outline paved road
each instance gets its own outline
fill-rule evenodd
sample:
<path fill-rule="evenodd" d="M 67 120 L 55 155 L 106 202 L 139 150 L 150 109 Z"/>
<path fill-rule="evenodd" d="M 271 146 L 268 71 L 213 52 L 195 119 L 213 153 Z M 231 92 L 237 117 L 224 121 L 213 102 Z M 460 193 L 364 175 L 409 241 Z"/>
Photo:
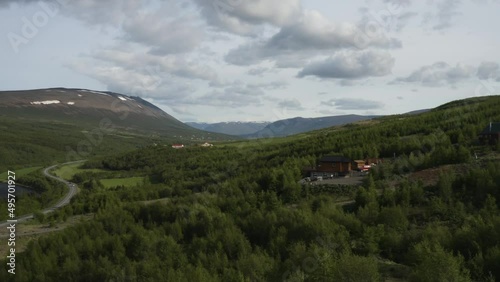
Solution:
<path fill-rule="evenodd" d="M 68 193 L 57 203 L 53 206 L 42 210 L 42 213 L 47 214 L 52 212 L 57 209 L 62 207 L 68 204 L 73 196 L 77 193 L 77 185 L 60 178 L 49 173 L 49 171 L 53 169 L 58 166 L 66 165 L 83 162 L 86 160 L 79 160 L 81 161 L 76 161 L 55 165 L 45 168 L 43 172 L 45 176 L 49 177 L 64 183 L 69 189 Z M 33 218 L 33 214 L 28 214 L 14 219 L 17 220 L 17 223 L 25 221 Z M 8 225 L 14 222 L 4 221 L 0 223 L 0 228 Z"/>

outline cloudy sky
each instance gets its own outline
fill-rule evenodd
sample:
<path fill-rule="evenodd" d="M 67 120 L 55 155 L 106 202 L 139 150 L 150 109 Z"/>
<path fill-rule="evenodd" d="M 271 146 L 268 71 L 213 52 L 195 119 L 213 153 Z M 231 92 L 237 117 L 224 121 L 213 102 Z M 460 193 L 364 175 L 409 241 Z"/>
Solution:
<path fill-rule="evenodd" d="M 308 117 L 347 114 L 393 114 L 434 107 L 452 100 L 500 93 L 500 33 L 499 0 L 354 0 L 350 1 L 302 0 L 81 0 L 77 1 L 67 0 L 0 0 L 0 90 L 60 87 L 108 90 L 147 99 L 182 121 L 270 121 L 297 116 Z"/>

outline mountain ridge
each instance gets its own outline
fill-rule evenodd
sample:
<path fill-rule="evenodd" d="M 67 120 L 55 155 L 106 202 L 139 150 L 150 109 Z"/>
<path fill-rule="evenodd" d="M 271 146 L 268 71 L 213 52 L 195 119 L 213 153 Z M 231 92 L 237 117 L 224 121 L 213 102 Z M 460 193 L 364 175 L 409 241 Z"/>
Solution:
<path fill-rule="evenodd" d="M 251 122 L 236 121 L 232 122 L 222 122 L 214 123 L 192 122 L 185 122 L 190 126 L 198 129 L 216 133 L 226 134 L 240 136 L 254 133 L 264 128 L 271 122 Z"/>
<path fill-rule="evenodd" d="M 108 91 L 99 91 L 77 88 L 65 88 L 59 87 L 55 88 L 24 90 L 0 91 L 0 116 L 13 117 L 30 120 L 45 120 L 51 122 L 77 124 L 95 127 L 105 118 L 110 120 L 115 127 L 128 131 L 147 132 L 172 137 L 185 136 L 195 136 L 195 138 L 215 138 L 217 134 L 203 131 L 190 127 L 151 103 L 139 97 Z"/>
<path fill-rule="evenodd" d="M 372 119 L 374 118 L 381 117 L 377 115 L 367 116 L 350 114 L 348 115 L 342 115 L 311 118 L 296 117 L 277 121 L 269 124 L 263 129 L 252 134 L 241 136 L 248 138 L 261 138 L 282 137 L 306 132 L 336 126 L 343 125 L 354 122 Z"/>

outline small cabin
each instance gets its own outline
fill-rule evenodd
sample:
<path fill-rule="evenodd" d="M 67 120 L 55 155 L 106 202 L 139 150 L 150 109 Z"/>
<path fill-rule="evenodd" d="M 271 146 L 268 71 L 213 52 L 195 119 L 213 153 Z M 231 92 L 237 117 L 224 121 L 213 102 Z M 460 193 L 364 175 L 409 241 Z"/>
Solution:
<path fill-rule="evenodd" d="M 493 145 L 498 143 L 500 139 L 500 122 L 490 122 L 488 126 L 479 134 L 479 142 L 484 145 Z"/>
<path fill-rule="evenodd" d="M 355 164 L 353 160 L 342 156 L 325 156 L 318 160 L 315 168 L 308 169 L 305 171 L 309 172 L 311 177 L 316 177 L 320 176 L 328 178 L 335 176 L 344 176 L 349 174 L 352 170 Z"/>
<path fill-rule="evenodd" d="M 172 148 L 176 149 L 180 149 L 185 147 L 184 146 L 183 144 L 174 144 L 173 143 Z"/>

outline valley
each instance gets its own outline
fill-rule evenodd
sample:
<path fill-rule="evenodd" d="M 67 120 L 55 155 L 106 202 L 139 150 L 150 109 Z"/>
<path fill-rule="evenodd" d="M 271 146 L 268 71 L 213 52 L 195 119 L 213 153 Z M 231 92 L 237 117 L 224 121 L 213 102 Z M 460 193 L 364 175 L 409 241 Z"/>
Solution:
<path fill-rule="evenodd" d="M 153 281 L 198 282 L 500 282 L 500 64 L 499 1 L 434 0 L 430 1 L 392 0 L 321 1 L 315 0 L 189 0 L 185 1 L 87 0 L 0 0 L 0 140 L 0 282 L 148 282 Z"/>
<path fill-rule="evenodd" d="M 207 281 L 234 280 L 241 276 L 261 281 L 293 280 L 304 276 L 308 281 L 323 280 L 327 277 L 348 277 L 355 281 L 370 276 L 371 281 L 396 281 L 417 280 L 428 275 L 460 281 L 497 276 L 497 236 L 500 169 L 498 146 L 480 145 L 478 135 L 491 119 L 499 121 L 500 96 L 457 101 L 420 114 L 390 116 L 283 137 L 236 141 L 217 141 L 214 147 L 189 146 L 177 150 L 168 145 L 149 144 L 116 152 L 97 153 L 78 163 L 46 166 L 46 171 L 78 185 L 79 191 L 70 201 L 61 202 L 68 190 L 61 187 L 49 197 L 44 196 L 53 189 L 46 186 L 41 198 L 28 198 L 24 204 L 36 208 L 33 220 L 19 223 L 20 251 L 18 258 L 19 273 L 27 280 L 58 276 L 51 269 L 60 269 L 65 277 L 101 281 L 119 275 L 132 280 L 144 275 L 156 279 L 164 277 L 177 281 Z M 376 156 L 382 161 L 356 183 L 347 177 L 301 184 L 309 168 L 318 165 L 318 160 L 325 155 L 340 155 L 353 160 Z M 19 181 L 29 183 L 44 178 L 42 169 L 27 162 Z M 41 211 L 54 204 L 59 207 L 49 214 Z M 96 262 L 107 265 L 103 273 Z M 488 241 L 474 239 L 490 236 Z"/>

